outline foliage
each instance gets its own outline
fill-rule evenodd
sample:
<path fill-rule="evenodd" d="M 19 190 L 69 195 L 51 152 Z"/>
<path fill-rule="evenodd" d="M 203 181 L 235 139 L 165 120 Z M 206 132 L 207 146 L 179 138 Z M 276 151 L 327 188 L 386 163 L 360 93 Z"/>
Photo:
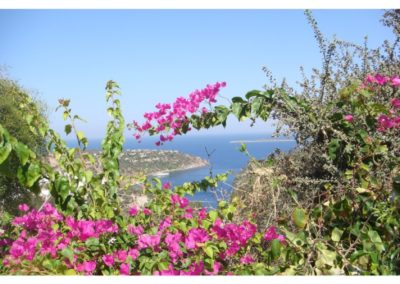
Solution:
<path fill-rule="evenodd" d="M 155 179 L 155 184 L 145 182 L 146 189 L 155 197 L 143 210 L 133 207 L 129 211 L 130 215 L 115 222 L 104 219 L 96 220 L 76 219 L 70 216 L 64 216 L 49 204 L 46 204 L 42 211 L 31 210 L 25 205 L 20 206 L 23 215 L 12 220 L 12 227 L 2 239 L 2 243 L 10 246 L 3 259 L 3 273 L 12 274 L 68 274 L 139 275 L 175 275 L 256 274 L 277 273 L 276 269 L 270 265 L 285 248 L 285 236 L 277 234 L 275 227 L 268 228 L 263 235 L 254 224 L 246 220 L 238 224 L 230 222 L 235 208 L 234 204 L 221 203 L 218 209 L 207 212 L 203 209 L 195 210 L 188 205 L 188 200 L 163 186 Z M 180 191 L 190 192 L 180 187 Z"/>
<path fill-rule="evenodd" d="M 36 121 L 29 115 L 21 115 L 30 126 L 31 133 L 49 139 L 48 148 L 56 162 L 56 169 L 46 161 L 37 158 L 35 153 L 27 146 L 19 141 L 4 128 L 0 125 L 1 146 L 0 151 L 0 161 L 2 173 L 15 177 L 24 186 L 36 192 L 40 191 L 40 181 L 45 180 L 56 205 L 62 211 L 77 216 L 114 218 L 119 215 L 119 206 L 116 193 L 120 186 L 119 165 L 118 158 L 122 150 L 124 122 L 121 112 L 119 100 L 114 97 L 119 94 L 117 83 L 109 81 L 106 87 L 106 99 L 112 103 L 108 111 L 112 118 L 107 127 L 107 133 L 102 145 L 101 169 L 97 170 L 95 166 L 95 159 L 91 154 L 85 151 L 88 141 L 84 134 L 75 127 L 76 120 L 83 120 L 78 116 L 72 114 L 69 105 L 70 101 L 63 99 L 59 100 L 59 108 L 63 109 L 63 119 L 70 121 L 65 127 L 66 134 L 74 133 L 78 142 L 79 148 L 68 148 L 66 144 L 54 130 L 50 129 L 44 121 L 40 121 L 35 125 Z M 19 158 L 18 171 L 9 171 L 8 163 L 14 155 Z M 20 103 L 22 110 L 30 107 L 29 102 Z M 124 183 L 129 187 L 129 183 Z"/>
<path fill-rule="evenodd" d="M 4 126 L 17 140 L 31 148 L 36 155 L 43 155 L 45 152 L 45 147 L 46 141 L 42 136 L 32 133 L 30 129 L 30 125 L 34 126 L 39 121 L 46 121 L 46 107 L 44 103 L 37 99 L 33 98 L 32 94 L 25 90 L 16 82 L 4 77 L 0 73 L 0 124 Z M 13 178 L 8 175 L 0 174 L 0 210 L 16 214 L 19 203 L 27 203 L 34 205 L 41 200 L 41 198 L 29 192 L 22 186 L 18 183 L 17 179 Z M 16 155 L 12 155 L 7 164 L 8 172 L 16 172 L 18 165 L 18 160 Z M 31 124 L 27 123 L 23 118 L 24 115 L 29 117 Z M 21 104 L 26 104 L 28 108 L 21 108 Z M 19 148 L 23 147 L 20 144 Z"/>
<path fill-rule="evenodd" d="M 131 207 L 128 216 L 120 214 L 116 191 L 121 188 L 118 159 L 123 143 L 123 122 L 119 101 L 114 98 L 119 87 L 112 81 L 107 84 L 107 99 L 113 99 L 113 106 L 108 110 L 112 117 L 103 146 L 102 171 L 96 172 L 89 169 L 94 157 L 83 151 L 88 142 L 82 133 L 75 129 L 75 120 L 80 118 L 72 115 L 68 100 L 60 100 L 60 106 L 64 111 L 64 118 L 70 121 L 66 128 L 67 133 L 74 131 L 80 147 L 76 149 L 68 149 L 57 133 L 45 126 L 38 128 L 44 135 L 48 135 L 60 170 L 56 171 L 49 165 L 37 159 L 35 153 L 0 126 L 0 165 L 5 165 L 13 152 L 20 163 L 16 176 L 24 186 L 35 189 L 40 178 L 47 177 L 56 208 L 48 204 L 36 211 L 21 203 L 22 215 L 4 222 L 0 237 L 1 259 L 0 271 L 7 274 L 200 275 L 220 274 L 303 275 L 337 274 L 356 275 L 400 274 L 400 239 L 398 232 L 400 225 L 400 174 L 399 161 L 400 102 L 399 91 L 400 83 L 396 45 L 386 44 L 387 58 L 378 52 L 340 42 L 326 43 L 310 13 L 306 12 L 319 44 L 323 59 L 322 71 L 315 70 L 311 80 L 304 79 L 302 92 L 297 92 L 285 85 L 261 91 L 255 90 L 249 92 L 243 97 L 234 97 L 228 106 L 212 106 L 221 85 L 214 85 L 190 95 L 189 99 L 179 98 L 176 105 L 158 104 L 156 112 L 145 114 L 147 121 L 141 126 L 136 122 L 132 126 L 141 134 L 158 135 L 165 130 L 168 138 L 160 135 L 160 144 L 190 130 L 225 125 L 230 113 L 238 119 L 265 120 L 275 116 L 297 140 L 298 147 L 294 154 L 276 155 L 263 162 L 272 170 L 266 186 L 273 192 L 276 188 L 293 201 L 283 214 L 275 208 L 273 217 L 266 224 L 257 222 L 267 216 L 250 214 L 259 208 L 250 208 L 248 216 L 237 214 L 239 199 L 234 197 L 231 202 L 221 201 L 217 210 L 193 209 L 185 196 L 217 185 L 226 179 L 226 174 L 196 182 L 186 183 L 171 190 L 169 184 L 163 184 L 157 179 L 145 179 L 139 183 L 151 201 L 143 208 Z M 392 26 L 397 15 L 396 11 L 387 15 L 385 24 Z M 211 109 L 198 113 L 201 103 L 207 99 Z M 336 50 L 342 48 L 354 48 L 354 53 L 345 52 L 342 58 Z M 291 163 L 296 170 L 289 174 L 284 167 Z M 361 55 L 361 61 L 351 61 L 354 54 Z M 304 163 L 306 154 L 313 163 Z M 301 183 L 305 176 L 313 182 Z"/>

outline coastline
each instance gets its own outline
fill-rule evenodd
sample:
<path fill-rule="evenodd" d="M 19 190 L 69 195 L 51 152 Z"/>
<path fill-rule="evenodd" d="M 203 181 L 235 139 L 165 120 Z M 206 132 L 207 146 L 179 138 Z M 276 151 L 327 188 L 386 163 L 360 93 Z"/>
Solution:
<path fill-rule="evenodd" d="M 228 142 L 232 144 L 236 143 L 238 144 L 241 143 L 259 143 L 276 142 L 295 142 L 295 140 L 293 139 L 273 139 L 265 138 L 265 139 L 247 140 L 233 140 Z"/>

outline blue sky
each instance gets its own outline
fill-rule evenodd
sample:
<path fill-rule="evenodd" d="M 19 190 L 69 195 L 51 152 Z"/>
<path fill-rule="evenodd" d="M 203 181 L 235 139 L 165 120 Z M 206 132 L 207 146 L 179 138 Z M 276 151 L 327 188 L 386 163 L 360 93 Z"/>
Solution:
<path fill-rule="evenodd" d="M 303 65 L 308 72 L 313 67 L 320 67 L 321 57 L 311 29 L 302 10 L 27 10 L 0 10 L 0 65 L 8 66 L 9 77 L 17 80 L 28 89 L 37 91 L 39 95 L 50 107 L 50 118 L 52 127 L 61 132 L 64 124 L 59 113 L 54 113 L 58 98 L 71 99 L 73 111 L 89 121 L 78 126 L 91 138 L 103 137 L 107 120 L 104 85 L 111 78 L 119 83 L 123 94 L 121 98 L 124 114 L 127 121 L 140 120 L 144 112 L 153 110 L 156 102 L 172 102 L 177 96 L 184 96 L 196 89 L 217 81 L 227 81 L 227 86 L 221 94 L 226 97 L 240 96 L 253 89 L 260 89 L 267 82 L 264 74 L 261 70 L 262 66 L 268 66 L 278 80 L 286 77 L 293 85 L 300 77 L 299 66 Z M 379 22 L 384 11 L 378 10 L 319 10 L 313 12 L 322 32 L 329 37 L 335 34 L 342 39 L 362 43 L 364 36 L 368 34 L 370 47 L 377 47 L 386 39 L 392 39 L 391 31 Z M 202 132 L 199 134 L 232 133 L 259 133 L 272 131 L 271 125 L 260 123 L 250 129 L 247 123 L 239 123 L 231 119 L 228 128 Z"/>

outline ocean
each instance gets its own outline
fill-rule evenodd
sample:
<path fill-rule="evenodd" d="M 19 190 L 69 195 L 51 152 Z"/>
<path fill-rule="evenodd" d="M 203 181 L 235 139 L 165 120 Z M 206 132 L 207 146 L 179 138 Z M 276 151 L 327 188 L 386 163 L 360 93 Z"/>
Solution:
<path fill-rule="evenodd" d="M 192 196 L 187 197 L 192 201 L 201 201 L 205 207 L 215 207 L 218 203 L 217 199 L 221 197 L 219 192 L 224 192 L 229 195 L 232 191 L 232 185 L 235 175 L 241 171 L 247 165 L 249 158 L 246 154 L 239 151 L 242 143 L 231 143 L 242 140 L 251 141 L 269 138 L 271 137 L 261 134 L 215 134 L 211 135 L 196 135 L 176 137 L 172 142 L 167 142 L 160 146 L 155 145 L 156 139 L 153 137 L 146 137 L 139 143 L 132 137 L 127 137 L 124 147 L 124 149 L 160 149 L 177 150 L 181 152 L 197 156 L 209 161 L 210 166 L 171 173 L 167 176 L 159 177 L 164 182 L 169 182 L 173 185 L 180 185 L 185 182 L 194 181 L 199 181 L 210 174 L 210 170 L 213 175 L 231 171 L 231 173 L 224 184 L 220 184 L 217 190 L 217 194 L 210 192 L 199 192 Z M 276 149 L 287 152 L 296 145 L 295 141 L 264 141 L 255 143 L 251 142 L 245 143 L 248 151 L 250 155 L 257 159 L 261 159 L 265 158 Z M 89 149 L 100 149 L 101 139 L 89 139 Z M 72 146 L 77 145 L 70 141 L 68 145 Z"/>

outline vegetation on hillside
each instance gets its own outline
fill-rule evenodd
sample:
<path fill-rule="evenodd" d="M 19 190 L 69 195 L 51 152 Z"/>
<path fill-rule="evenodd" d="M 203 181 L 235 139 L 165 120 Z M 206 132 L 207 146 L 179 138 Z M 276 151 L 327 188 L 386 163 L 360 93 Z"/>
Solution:
<path fill-rule="evenodd" d="M 9 131 L 9 133 L 32 150 L 36 155 L 40 156 L 44 154 L 46 141 L 43 136 L 34 133 L 29 129 L 30 125 L 22 117 L 26 116 L 30 119 L 32 127 L 36 126 L 34 120 L 47 120 L 45 104 L 39 100 L 32 98 L 31 94 L 17 83 L 0 74 L 0 124 Z M 0 212 L 18 213 L 18 205 L 22 203 L 27 203 L 33 206 L 42 200 L 28 191 L 18 183 L 17 179 L 8 175 L 0 175 Z M 18 165 L 17 156 L 10 157 L 7 164 L 2 165 L 3 168 L 7 167 L 9 172 L 16 172 Z M 19 106 L 26 101 L 29 100 L 30 104 L 24 110 Z"/>

